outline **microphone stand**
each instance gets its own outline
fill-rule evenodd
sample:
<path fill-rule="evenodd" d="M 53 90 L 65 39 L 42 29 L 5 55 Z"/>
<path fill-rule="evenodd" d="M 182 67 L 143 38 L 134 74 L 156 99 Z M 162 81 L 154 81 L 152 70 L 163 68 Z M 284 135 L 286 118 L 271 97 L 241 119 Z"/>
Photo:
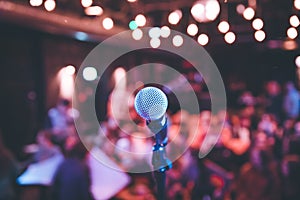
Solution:
<path fill-rule="evenodd" d="M 167 133 L 167 119 L 164 115 L 163 117 L 157 120 L 152 120 L 154 121 L 148 120 L 146 122 L 148 127 L 154 134 L 155 132 L 155 143 L 153 146 L 152 164 L 154 169 L 155 169 L 154 173 L 154 177 L 156 182 L 157 190 L 157 199 L 160 200 L 165 200 L 166 198 L 165 192 L 166 184 L 166 171 L 172 168 L 172 162 L 167 158 L 165 148 L 167 144 L 168 140 Z"/>

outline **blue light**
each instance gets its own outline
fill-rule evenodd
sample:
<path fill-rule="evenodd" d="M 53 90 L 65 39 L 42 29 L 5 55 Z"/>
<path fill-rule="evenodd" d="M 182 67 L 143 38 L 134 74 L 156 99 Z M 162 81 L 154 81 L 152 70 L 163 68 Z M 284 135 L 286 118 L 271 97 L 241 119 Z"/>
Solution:
<path fill-rule="evenodd" d="M 88 34 L 87 34 L 83 32 L 76 32 L 75 34 L 75 38 L 78 40 L 82 41 L 86 41 L 88 38 Z"/>
<path fill-rule="evenodd" d="M 138 26 L 134 20 L 132 20 L 131 22 L 130 20 L 129 27 L 131 30 L 134 30 L 138 28 Z"/>

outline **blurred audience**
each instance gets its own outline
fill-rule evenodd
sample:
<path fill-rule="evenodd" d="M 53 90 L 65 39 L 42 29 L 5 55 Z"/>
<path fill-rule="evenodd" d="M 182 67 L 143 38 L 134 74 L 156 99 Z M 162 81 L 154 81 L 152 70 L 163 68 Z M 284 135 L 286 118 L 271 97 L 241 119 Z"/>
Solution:
<path fill-rule="evenodd" d="M 169 141 L 167 155 L 174 158 L 179 152 L 185 153 L 173 163 L 173 168 L 167 171 L 167 199 L 230 199 L 234 200 L 267 199 L 300 199 L 299 185 L 300 175 L 300 120 L 299 116 L 300 104 L 300 95 L 292 82 L 286 83 L 284 93 L 279 82 L 272 80 L 266 83 L 261 93 L 255 93 L 248 89 L 245 82 L 241 81 L 229 83 L 229 106 L 227 111 L 221 111 L 217 115 L 202 109 L 199 115 L 182 110 L 168 116 L 169 125 L 168 130 Z M 62 152 L 66 155 L 62 164 L 58 168 L 51 189 L 53 200 L 88 200 L 93 199 L 90 189 L 89 167 L 85 163 L 86 149 L 79 141 L 73 121 L 74 117 L 70 108 L 70 102 L 61 99 L 55 108 L 50 109 L 48 113 L 49 123 L 45 128 L 37 134 L 37 145 L 26 152 L 33 152 L 34 162 L 40 162 Z M 107 121 L 101 123 L 101 131 L 80 137 L 84 140 L 89 140 L 91 146 L 99 148 L 114 162 L 126 171 L 144 167 L 151 168 L 151 156 L 153 141 L 153 137 L 132 128 L 131 124 L 122 119 L 121 123 L 126 129 L 119 128 L 120 121 L 109 116 Z M 15 198 L 14 184 L 19 171 L 13 157 L 0 141 L 0 200 L 10 200 Z M 117 195 L 119 199 L 127 199 L 123 195 L 131 198 L 148 199 L 142 197 L 144 193 L 150 199 L 154 198 L 153 183 L 136 181 L 136 176 L 132 175 L 132 184 Z M 142 130 L 145 122 L 131 109 L 129 114 Z M 199 149 L 209 154 L 204 158 L 199 159 Z M 223 128 L 220 134 L 214 129 L 224 122 Z M 145 175 L 149 180 L 149 175 Z"/>

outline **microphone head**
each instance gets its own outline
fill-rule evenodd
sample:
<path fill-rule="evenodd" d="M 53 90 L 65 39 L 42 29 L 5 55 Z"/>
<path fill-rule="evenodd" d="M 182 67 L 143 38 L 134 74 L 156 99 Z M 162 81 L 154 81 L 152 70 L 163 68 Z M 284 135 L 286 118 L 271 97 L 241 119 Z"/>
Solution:
<path fill-rule="evenodd" d="M 162 117 L 165 113 L 167 109 L 168 104 L 168 100 L 166 95 L 165 95 L 163 91 L 155 87 L 146 87 L 142 89 L 137 93 L 137 94 L 134 101 L 134 106 L 137 113 L 143 118 L 147 120 L 156 120 Z"/>

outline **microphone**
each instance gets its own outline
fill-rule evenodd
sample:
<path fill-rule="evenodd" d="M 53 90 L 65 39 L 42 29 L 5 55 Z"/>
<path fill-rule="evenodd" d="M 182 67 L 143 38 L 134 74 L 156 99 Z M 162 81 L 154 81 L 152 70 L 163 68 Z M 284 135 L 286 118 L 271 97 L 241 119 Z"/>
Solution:
<path fill-rule="evenodd" d="M 166 145 L 167 136 L 164 134 L 157 134 L 158 133 L 162 131 L 162 129 L 167 128 L 167 120 L 165 115 L 168 105 L 168 101 L 167 97 L 163 91 L 155 87 L 146 87 L 142 89 L 137 93 L 137 94 L 134 101 L 134 105 L 135 109 L 139 116 L 140 116 L 144 119 L 145 119 L 148 127 L 152 132 L 156 134 L 160 136 L 159 141 L 156 141 L 161 144 L 165 143 Z"/>
<path fill-rule="evenodd" d="M 135 98 L 134 105 L 135 108 L 138 114 L 143 118 L 147 120 L 156 120 L 161 118 L 165 113 L 167 109 L 168 104 L 168 100 L 166 95 L 165 95 L 163 91 L 155 87 L 145 87 L 138 92 Z"/>
<path fill-rule="evenodd" d="M 167 121 L 166 112 L 168 105 L 168 101 L 167 97 L 163 91 L 155 87 L 145 87 L 138 92 L 135 98 L 134 102 L 134 106 L 137 113 L 144 119 L 145 119 L 148 127 L 155 135 L 155 143 L 153 147 L 153 153 L 154 151 L 152 162 L 155 168 L 159 169 L 160 171 L 164 171 L 170 168 L 171 166 L 169 161 L 166 157 L 165 152 L 165 147 L 168 141 L 167 132 Z"/>
<path fill-rule="evenodd" d="M 165 148 L 167 144 L 168 140 L 167 133 L 167 123 L 166 112 L 168 105 L 168 101 L 167 97 L 163 91 L 155 87 L 145 87 L 138 92 L 135 98 L 134 103 L 134 107 L 137 113 L 144 119 L 145 119 L 148 127 L 155 135 L 155 143 L 153 147 L 152 164 L 155 170 L 154 175 L 157 185 L 157 200 L 165 200 L 165 188 L 166 176 L 165 171 L 172 168 L 172 162 L 167 158 Z"/>

